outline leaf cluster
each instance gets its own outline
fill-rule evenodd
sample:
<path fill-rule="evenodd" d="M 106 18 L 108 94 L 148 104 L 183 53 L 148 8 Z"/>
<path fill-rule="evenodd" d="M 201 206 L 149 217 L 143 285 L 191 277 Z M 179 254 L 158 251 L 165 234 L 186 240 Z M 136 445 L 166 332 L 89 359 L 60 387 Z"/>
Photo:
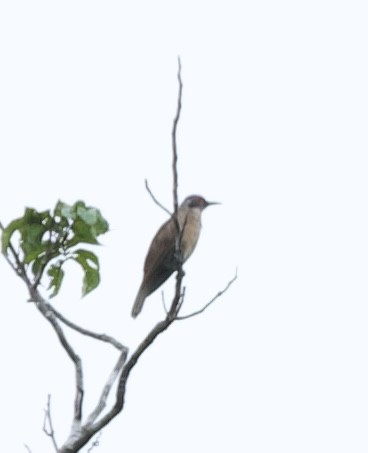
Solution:
<path fill-rule="evenodd" d="M 93 207 L 87 207 L 83 201 L 78 201 L 71 206 L 59 200 L 53 211 L 48 210 L 40 212 L 32 208 L 26 208 L 23 216 L 12 221 L 3 231 L 1 244 L 2 252 L 10 259 L 18 258 L 14 264 L 20 274 L 23 269 L 31 283 L 36 287 L 40 282 L 42 277 L 46 274 L 48 278 L 48 288 L 51 292 L 50 297 L 56 296 L 60 289 L 64 275 L 63 265 L 68 260 L 73 260 L 80 265 L 84 273 L 82 293 L 84 296 L 97 287 L 100 281 L 99 264 L 98 257 L 89 250 L 77 247 L 81 244 L 88 244 L 99 245 L 98 236 L 107 232 L 109 227 L 108 222 L 104 219 L 99 210 Z M 19 252 L 15 252 L 13 245 L 14 237 L 18 237 L 19 247 Z"/>

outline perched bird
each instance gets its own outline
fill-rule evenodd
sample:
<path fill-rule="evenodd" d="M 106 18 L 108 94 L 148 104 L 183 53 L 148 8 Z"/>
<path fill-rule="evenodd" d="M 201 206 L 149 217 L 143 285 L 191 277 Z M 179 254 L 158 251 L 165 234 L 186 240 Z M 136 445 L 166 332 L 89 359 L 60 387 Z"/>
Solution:
<path fill-rule="evenodd" d="M 154 237 L 149 248 L 144 265 L 144 276 L 133 306 L 132 313 L 134 319 L 141 311 L 146 298 L 165 282 L 178 267 L 178 261 L 176 255 L 176 241 L 178 234 L 174 219 L 171 218 L 163 224 Z M 208 206 L 220 203 L 206 201 L 203 197 L 196 195 L 192 195 L 187 197 L 178 208 L 178 219 L 181 232 L 181 242 L 180 247 L 183 263 L 187 260 L 192 253 L 197 243 L 201 228 L 201 212 Z"/>

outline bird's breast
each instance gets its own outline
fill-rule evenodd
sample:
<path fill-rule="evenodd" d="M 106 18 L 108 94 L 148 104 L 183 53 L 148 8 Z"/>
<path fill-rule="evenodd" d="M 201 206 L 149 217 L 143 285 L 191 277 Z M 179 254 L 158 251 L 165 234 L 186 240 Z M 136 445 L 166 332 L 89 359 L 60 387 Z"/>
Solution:
<path fill-rule="evenodd" d="M 183 257 L 184 261 L 187 260 L 192 253 L 197 243 L 200 234 L 201 226 L 201 214 L 199 209 L 190 209 L 186 214 L 184 218 L 180 219 L 182 222 L 180 227 L 184 228 L 182 238 L 181 248 L 183 253 Z"/>

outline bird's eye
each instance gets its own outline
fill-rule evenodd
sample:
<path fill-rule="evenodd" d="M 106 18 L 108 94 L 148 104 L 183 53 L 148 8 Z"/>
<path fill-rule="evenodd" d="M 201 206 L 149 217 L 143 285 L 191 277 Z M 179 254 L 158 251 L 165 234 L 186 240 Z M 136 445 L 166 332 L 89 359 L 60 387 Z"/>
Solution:
<path fill-rule="evenodd" d="M 202 202 L 204 201 L 201 197 L 197 196 L 194 196 L 192 202 L 192 206 L 196 207 L 200 207 L 203 206 L 204 203 Z"/>
<path fill-rule="evenodd" d="M 199 201 L 198 197 L 193 197 L 190 204 L 192 206 L 190 207 L 195 207 L 199 205 Z"/>

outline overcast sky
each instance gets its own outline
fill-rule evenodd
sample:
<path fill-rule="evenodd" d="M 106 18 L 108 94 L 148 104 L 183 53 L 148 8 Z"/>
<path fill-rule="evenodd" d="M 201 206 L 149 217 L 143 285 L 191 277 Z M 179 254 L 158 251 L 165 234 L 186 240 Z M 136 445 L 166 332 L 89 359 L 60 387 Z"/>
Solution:
<path fill-rule="evenodd" d="M 144 257 L 151 238 L 167 215 L 153 204 L 143 185 L 146 177 L 160 202 L 172 207 L 171 128 L 177 100 L 177 55 L 181 56 L 184 87 L 182 115 L 178 131 L 180 200 L 193 192 L 223 204 L 204 211 L 202 235 L 197 248 L 185 267 L 186 297 L 183 314 L 199 308 L 228 283 L 238 268 L 238 281 L 204 315 L 172 326 L 141 358 L 128 383 L 125 410 L 103 431 L 98 452 L 177 452 L 224 451 L 235 453 L 366 452 L 368 448 L 368 308 L 367 123 L 368 117 L 367 6 L 365 1 L 152 1 L 2 1 L 0 4 L 0 148 L 1 152 L 0 219 L 5 224 L 22 214 L 26 205 L 41 210 L 52 208 L 59 199 L 71 204 L 80 199 L 101 209 L 112 230 L 103 237 L 100 249 L 102 284 L 93 294 L 81 300 L 81 270 L 69 265 L 64 289 L 53 303 L 64 315 L 87 328 L 113 335 L 132 350 L 163 314 L 160 291 L 149 298 L 140 317 L 133 321 L 129 313 L 141 280 Z M 2 365 L 0 392 L 3 416 L 1 442 L 8 452 L 25 452 L 24 443 L 35 453 L 52 452 L 50 440 L 42 433 L 43 411 L 50 392 L 56 438 L 60 444 L 68 433 L 72 416 L 74 371 L 49 326 L 27 299 L 26 289 L 4 260 L 0 258 L 1 306 L 0 326 Z M 113 349 L 71 333 L 69 337 L 85 360 L 86 410 L 93 408 L 96 394 L 117 358 Z M 163 287 L 167 301 L 173 295 L 173 277 Z"/>

